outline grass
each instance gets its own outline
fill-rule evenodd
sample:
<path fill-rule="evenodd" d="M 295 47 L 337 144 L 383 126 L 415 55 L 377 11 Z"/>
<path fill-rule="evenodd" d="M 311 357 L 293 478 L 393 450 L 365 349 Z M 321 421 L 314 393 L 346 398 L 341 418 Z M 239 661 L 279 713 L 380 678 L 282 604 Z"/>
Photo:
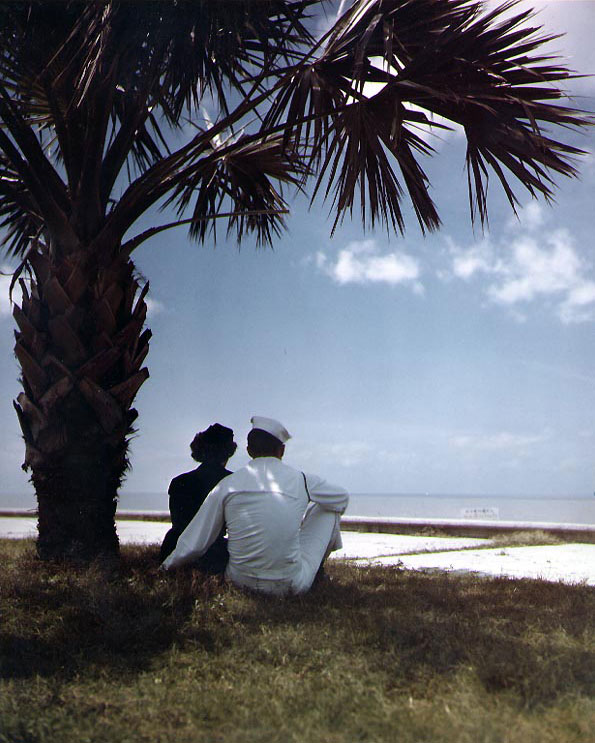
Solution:
<path fill-rule="evenodd" d="M 108 577 L 98 569 L 73 570 L 37 563 L 30 541 L 0 541 L 0 743 L 139 743 L 235 743 L 395 741 L 399 743 L 586 743 L 595 738 L 595 589 L 584 586 L 418 573 L 391 568 L 360 568 L 334 561 L 328 569 L 332 579 L 305 596 L 280 599 L 247 594 L 191 571 L 159 575 L 155 548 L 124 548 L 120 573 Z"/>
<path fill-rule="evenodd" d="M 448 544 L 442 548 L 434 547 L 401 552 L 402 555 L 410 555 L 452 551 L 457 552 L 467 551 L 488 550 L 496 548 L 501 548 L 533 546 L 555 546 L 565 544 L 565 540 L 554 534 L 540 530 L 521 531 L 515 532 L 505 533 L 486 538 L 484 543 L 476 544 L 463 547 L 453 544 Z M 447 535 L 434 534 L 431 536 L 445 536 Z M 360 559 L 358 558 L 348 558 L 351 559 Z"/>

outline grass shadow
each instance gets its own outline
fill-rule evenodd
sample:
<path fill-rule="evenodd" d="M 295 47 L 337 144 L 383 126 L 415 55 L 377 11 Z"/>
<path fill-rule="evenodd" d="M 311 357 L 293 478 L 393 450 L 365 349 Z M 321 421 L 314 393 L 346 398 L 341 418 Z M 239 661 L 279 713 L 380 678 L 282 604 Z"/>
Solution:
<path fill-rule="evenodd" d="M 361 568 L 337 561 L 327 567 L 331 579 L 305 595 L 280 598 L 246 593 L 189 569 L 159 574 L 156 547 L 124 547 L 119 571 L 110 575 L 97 566 L 83 570 L 44 564 L 35 559 L 32 547 L 0 544 L 0 556 L 8 567 L 1 576 L 0 678 L 27 679 L 37 675 L 67 678 L 83 673 L 138 674 L 151 667 L 156 658 L 176 648 L 210 663 L 215 671 L 220 663 L 262 667 L 263 675 L 289 663 L 299 674 L 323 673 L 333 657 L 347 657 L 354 667 L 381 678 L 381 686 L 390 692 L 426 695 L 432 684 L 453 679 L 463 670 L 470 668 L 488 693 L 511 692 L 527 707 L 549 703 L 568 692 L 595 694 L 595 649 L 594 640 L 595 592 L 592 588 L 528 580 L 490 579 L 377 567 Z"/>
<path fill-rule="evenodd" d="M 136 672 L 149 666 L 153 657 L 167 650 L 179 637 L 197 601 L 206 601 L 222 589 L 220 580 L 203 576 L 196 571 L 178 571 L 175 576 L 164 576 L 158 572 L 159 561 L 155 548 L 131 547 L 123 548 L 121 563 L 114 572 L 97 565 L 85 568 L 42 563 L 35 556 L 33 547 L 17 549 L 16 559 L 10 560 L 0 552 L 1 561 L 10 566 L 0 579 L 1 612 L 0 617 L 0 678 L 25 678 L 58 674 L 70 677 L 90 666 Z M 203 632 L 202 641 L 206 647 L 214 643 L 209 632 Z M 10 545 L 8 551 L 14 555 L 15 548 Z"/>

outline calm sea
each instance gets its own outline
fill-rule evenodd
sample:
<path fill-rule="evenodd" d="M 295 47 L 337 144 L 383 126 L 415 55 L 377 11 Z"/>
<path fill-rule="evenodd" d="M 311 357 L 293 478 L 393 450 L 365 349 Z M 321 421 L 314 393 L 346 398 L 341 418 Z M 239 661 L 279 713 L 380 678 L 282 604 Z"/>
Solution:
<path fill-rule="evenodd" d="M 506 521 L 528 521 L 595 525 L 595 495 L 562 497 L 540 496 L 483 495 L 374 493 L 368 494 L 357 493 L 351 495 L 347 514 L 355 516 L 389 516 L 410 518 L 488 519 Z M 135 493 L 125 492 L 120 497 L 119 510 L 164 511 L 168 508 L 167 494 L 142 492 Z M 0 508 L 35 509 L 35 499 L 32 494 L 13 494 L 0 494 Z"/>

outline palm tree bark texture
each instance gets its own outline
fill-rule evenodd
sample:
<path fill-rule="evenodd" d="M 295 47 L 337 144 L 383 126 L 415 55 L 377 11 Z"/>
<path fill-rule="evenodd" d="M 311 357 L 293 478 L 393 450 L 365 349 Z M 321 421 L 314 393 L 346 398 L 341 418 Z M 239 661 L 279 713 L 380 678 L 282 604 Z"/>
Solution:
<path fill-rule="evenodd" d="M 15 304 L 13 314 L 19 329 L 16 335 L 15 353 L 21 366 L 23 389 L 15 404 L 26 446 L 25 466 L 30 468 L 38 502 L 38 552 L 41 557 L 86 561 L 99 556 L 108 557 L 117 553 L 118 543 L 114 521 L 118 490 L 127 467 L 127 440 L 137 414 L 132 405 L 136 392 L 148 376 L 148 370 L 142 366 L 149 347 L 150 330 L 143 328 L 146 315 L 145 295 L 149 285 L 139 291 L 132 262 L 115 256 L 106 266 L 82 250 L 60 261 L 53 261 L 41 251 L 35 249 L 27 256 L 34 277 L 29 290 L 22 280 L 22 305 Z"/>
<path fill-rule="evenodd" d="M 17 261 L 13 284 L 21 287 L 22 300 L 15 303 L 16 355 L 22 371 L 22 391 L 15 404 L 25 443 L 25 462 L 38 498 L 38 554 L 44 559 L 83 561 L 117 557 L 118 542 L 114 521 L 118 491 L 128 466 L 128 442 L 137 415 L 132 402 L 149 373 L 144 366 L 151 332 L 145 327 L 147 284 L 136 275 L 132 254 L 142 243 L 170 228 L 186 224 L 193 240 L 216 239 L 216 225 L 223 219 L 229 235 L 269 246 L 282 230 L 289 203 L 282 191 L 311 189 L 312 198 L 331 199 L 335 227 L 357 207 L 363 225 L 404 232 L 403 200 L 407 198 L 423 232 L 441 224 L 421 161 L 435 151 L 421 132 L 462 125 L 467 139 L 467 167 L 471 218 L 487 219 L 487 177 L 495 175 L 514 210 L 517 203 L 513 183 L 535 196 L 552 197 L 555 175 L 575 176 L 574 159 L 583 153 L 550 134 L 593 123 L 588 114 L 558 102 L 566 97 L 560 85 L 574 74 L 541 49 L 551 38 L 527 23 L 531 13 L 510 10 L 515 3 L 487 11 L 478 0 L 352 0 L 351 4 L 316 0 L 202 0 L 9 2 L 0 3 L 0 241 L 7 255 Z M 134 234 L 134 225 L 151 207 L 173 207 L 177 219 Z M 323 8 L 330 19 L 326 32 L 316 33 Z"/>

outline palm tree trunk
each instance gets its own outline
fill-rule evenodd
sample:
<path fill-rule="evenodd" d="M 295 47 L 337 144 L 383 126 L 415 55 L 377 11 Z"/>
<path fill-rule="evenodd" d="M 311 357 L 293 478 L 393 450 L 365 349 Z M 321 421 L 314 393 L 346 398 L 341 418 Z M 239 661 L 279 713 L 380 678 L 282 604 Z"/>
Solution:
<path fill-rule="evenodd" d="M 21 306 L 15 305 L 13 314 L 19 329 L 16 333 L 15 354 L 21 366 L 23 391 L 14 402 L 26 445 L 24 469 L 30 470 L 38 501 L 38 554 L 43 559 L 89 562 L 98 557 L 115 557 L 119 552 L 114 520 L 118 490 L 127 468 L 128 439 L 137 413 L 131 402 L 149 373 L 142 365 L 148 351 L 150 331 L 144 328 L 148 284 L 141 289 L 135 277 L 132 262 L 115 254 L 108 265 L 82 249 L 58 261 L 36 247 L 27 257 L 32 283 L 20 280 L 23 296 Z"/>

